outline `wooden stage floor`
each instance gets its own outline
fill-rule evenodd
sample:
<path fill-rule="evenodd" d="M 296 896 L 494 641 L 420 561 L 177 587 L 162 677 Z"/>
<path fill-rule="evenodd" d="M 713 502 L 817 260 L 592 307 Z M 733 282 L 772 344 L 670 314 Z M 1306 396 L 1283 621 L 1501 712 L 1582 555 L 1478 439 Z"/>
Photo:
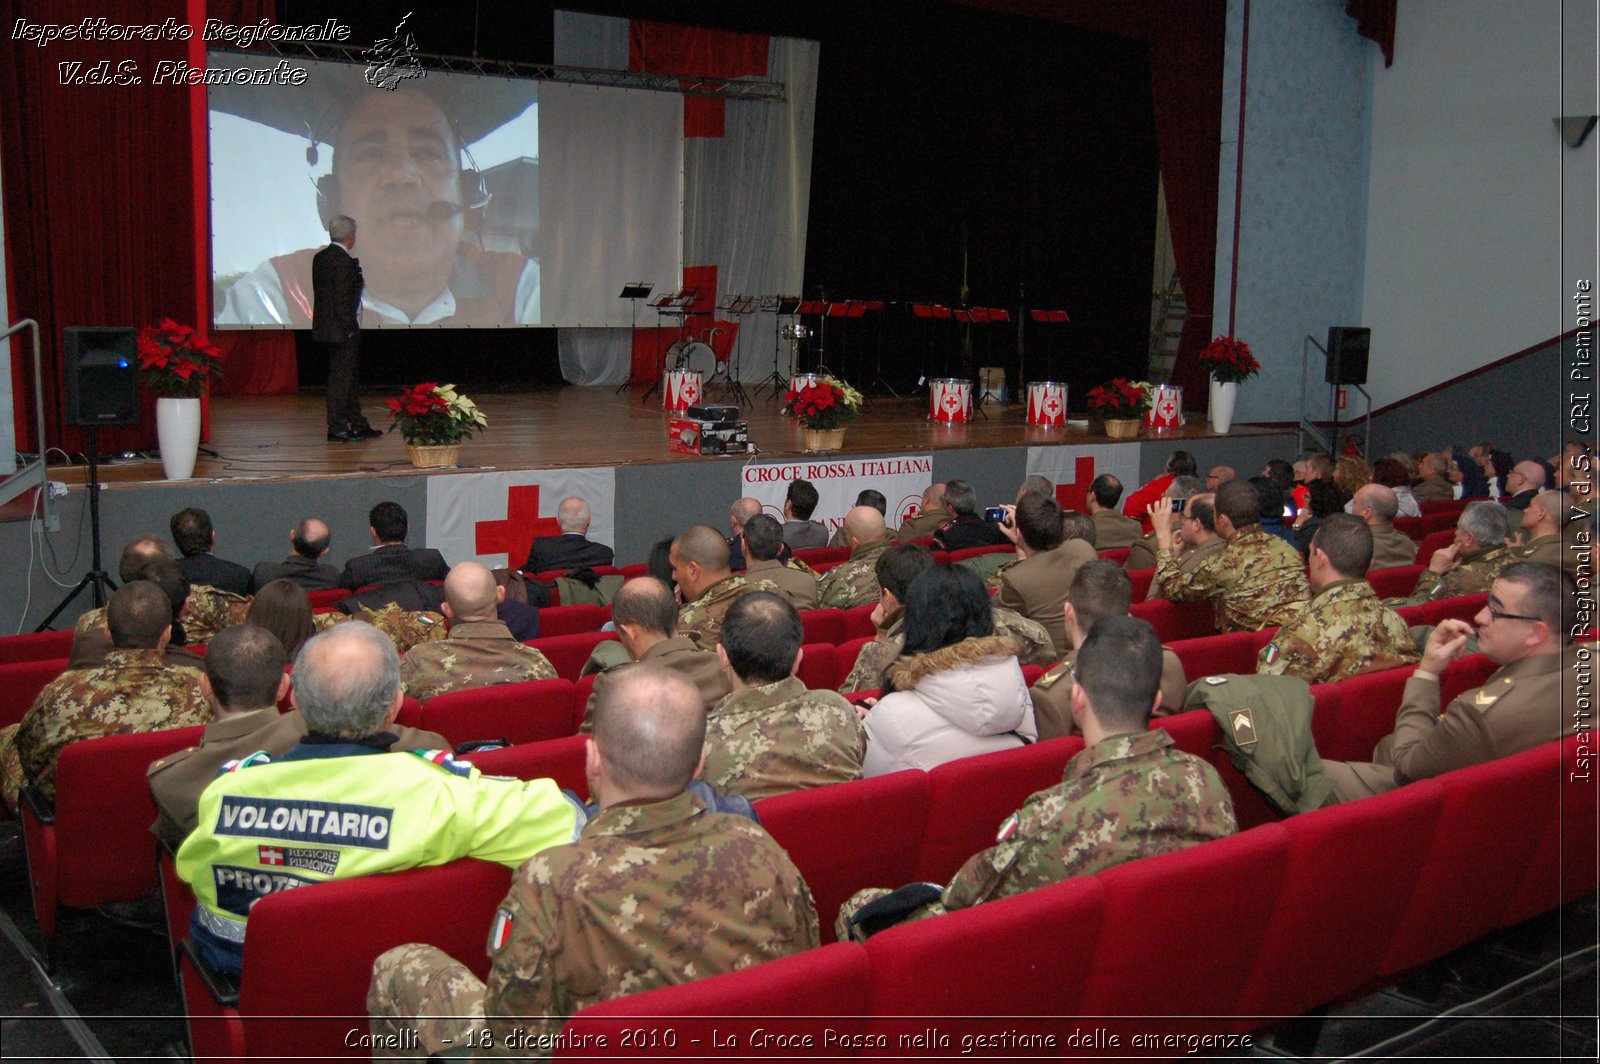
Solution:
<path fill-rule="evenodd" d="M 488 431 L 465 445 L 460 466 L 448 472 L 720 461 L 749 461 L 747 457 L 711 458 L 669 453 L 659 393 L 642 403 L 643 385 L 617 395 L 610 387 L 560 386 L 515 394 L 473 393 L 489 420 Z M 295 396 L 219 397 L 211 405 L 211 440 L 204 445 L 193 476 L 206 482 L 292 480 L 360 476 L 417 475 L 397 434 L 359 444 L 326 442 L 322 395 Z M 862 418 L 849 424 L 843 455 L 1067 444 L 1109 444 L 1120 443 L 1077 426 L 1048 430 L 1026 425 L 1024 406 L 987 406 L 971 425 L 937 426 L 926 419 L 927 397 L 870 400 Z M 761 460 L 783 460 L 804 454 L 802 432 L 793 419 L 783 415 L 776 400 L 761 398 L 743 410 Z M 120 484 L 165 483 L 157 458 L 112 458 L 101 461 L 101 481 Z M 387 427 L 386 393 L 364 395 L 363 405 L 375 427 Z M 87 479 L 84 465 L 50 466 L 50 478 L 78 486 Z M 1162 442 L 1214 438 L 1201 422 L 1159 436 Z M 1235 426 L 1231 435 L 1271 434 L 1279 430 Z"/>

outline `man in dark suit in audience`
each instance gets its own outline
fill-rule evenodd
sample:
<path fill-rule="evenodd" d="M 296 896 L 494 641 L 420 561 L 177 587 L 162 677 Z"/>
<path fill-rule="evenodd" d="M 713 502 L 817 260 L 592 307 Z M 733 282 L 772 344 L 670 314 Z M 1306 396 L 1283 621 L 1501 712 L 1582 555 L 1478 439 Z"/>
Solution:
<path fill-rule="evenodd" d="M 528 558 L 522 568 L 524 572 L 533 573 L 613 565 L 613 548 L 587 539 L 587 534 L 591 521 L 591 513 L 587 504 L 582 498 L 574 496 L 562 500 L 557 509 L 556 519 L 562 533 L 557 536 L 537 537 L 532 542 Z"/>
<path fill-rule="evenodd" d="M 411 549 L 405 543 L 408 527 L 408 515 L 400 505 L 390 500 L 375 505 L 369 513 L 370 531 L 375 545 L 369 553 L 347 560 L 338 581 L 340 587 L 350 590 L 408 580 L 425 581 L 442 580 L 448 575 L 449 567 L 440 553 L 432 548 Z"/>
<path fill-rule="evenodd" d="M 182 556 L 178 561 L 192 585 L 207 585 L 240 595 L 248 594 L 250 590 L 251 572 L 242 565 L 215 557 L 212 553 L 216 538 L 208 512 L 198 508 L 186 508 L 173 515 L 169 523 L 171 534 Z"/>
<path fill-rule="evenodd" d="M 330 552 L 331 532 L 324 522 L 315 518 L 306 518 L 289 533 L 292 552 L 282 563 L 258 563 L 252 572 L 250 591 L 254 593 L 275 579 L 287 579 L 308 591 L 339 588 L 339 570 L 320 561 Z"/>

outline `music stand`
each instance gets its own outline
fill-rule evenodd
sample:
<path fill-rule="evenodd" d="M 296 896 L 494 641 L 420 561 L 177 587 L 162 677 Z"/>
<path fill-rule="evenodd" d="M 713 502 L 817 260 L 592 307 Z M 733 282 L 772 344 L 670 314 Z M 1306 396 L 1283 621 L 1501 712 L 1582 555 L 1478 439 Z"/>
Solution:
<path fill-rule="evenodd" d="M 761 309 L 774 311 L 774 371 L 757 383 L 752 392 L 759 397 L 762 388 L 771 388 L 773 400 L 780 398 L 787 389 L 795 369 L 795 348 L 791 346 L 789 364 L 790 377 L 785 377 L 779 368 L 782 355 L 782 317 L 794 317 L 801 302 L 799 297 L 774 295 L 761 297 Z"/>
<path fill-rule="evenodd" d="M 761 298 L 736 295 L 726 299 L 723 309 L 740 316 L 736 329 L 735 341 L 728 360 L 719 371 L 723 375 L 724 399 L 737 398 L 743 406 L 751 405 L 752 401 L 739 380 L 739 373 L 744 335 L 744 317 L 760 307 Z"/>
<path fill-rule="evenodd" d="M 618 297 L 630 300 L 632 305 L 630 332 L 629 359 L 629 370 L 624 382 L 613 393 L 617 394 L 638 382 L 633 379 L 632 357 L 636 340 L 638 300 L 649 297 L 654 284 L 642 282 L 626 282 Z"/>

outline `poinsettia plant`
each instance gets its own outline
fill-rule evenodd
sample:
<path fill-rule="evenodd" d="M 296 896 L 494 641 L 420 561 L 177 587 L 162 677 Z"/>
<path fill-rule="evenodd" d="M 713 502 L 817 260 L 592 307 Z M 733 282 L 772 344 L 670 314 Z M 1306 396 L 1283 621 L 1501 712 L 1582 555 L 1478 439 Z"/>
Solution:
<path fill-rule="evenodd" d="M 1088 391 L 1087 400 L 1091 413 L 1103 419 L 1138 419 L 1150 408 L 1150 394 L 1143 382 L 1130 381 L 1124 378 L 1117 378 Z"/>
<path fill-rule="evenodd" d="M 1221 383 L 1240 383 L 1256 375 L 1260 369 L 1260 365 L 1247 344 L 1230 336 L 1218 336 L 1199 354 L 1198 361 L 1207 373 Z"/>
<path fill-rule="evenodd" d="M 415 446 L 440 446 L 458 443 L 483 429 L 487 424 L 486 417 L 473 401 L 457 392 L 454 385 L 426 382 L 407 388 L 398 398 L 387 401 L 392 417 L 392 428 L 397 428 L 406 443 Z"/>
<path fill-rule="evenodd" d="M 861 394 L 847 383 L 830 376 L 825 376 L 797 391 L 792 384 L 784 398 L 784 407 L 801 421 L 805 428 L 816 430 L 829 430 L 839 428 L 842 422 L 858 418 L 863 399 Z"/>
<path fill-rule="evenodd" d="M 198 397 L 208 390 L 210 381 L 222 377 L 220 350 L 200 331 L 166 317 L 157 325 L 146 325 L 136 338 L 140 378 L 152 394 L 164 397 Z"/>

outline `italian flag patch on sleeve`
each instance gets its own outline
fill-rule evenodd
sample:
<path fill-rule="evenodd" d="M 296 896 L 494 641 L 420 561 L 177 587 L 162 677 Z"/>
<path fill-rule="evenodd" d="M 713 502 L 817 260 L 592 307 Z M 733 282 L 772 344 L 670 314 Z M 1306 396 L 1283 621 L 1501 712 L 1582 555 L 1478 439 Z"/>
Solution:
<path fill-rule="evenodd" d="M 513 914 L 505 907 L 497 909 L 490 931 L 488 942 L 488 951 L 492 954 L 497 954 L 510 940 L 514 922 Z"/>

